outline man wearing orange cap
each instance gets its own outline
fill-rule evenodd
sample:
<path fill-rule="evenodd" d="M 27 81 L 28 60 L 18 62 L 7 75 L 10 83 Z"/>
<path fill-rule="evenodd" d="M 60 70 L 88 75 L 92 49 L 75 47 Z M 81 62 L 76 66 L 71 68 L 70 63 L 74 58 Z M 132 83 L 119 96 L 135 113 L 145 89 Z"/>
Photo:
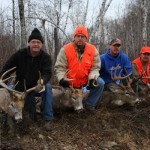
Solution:
<path fill-rule="evenodd" d="M 148 83 L 150 83 L 150 47 L 142 47 L 141 51 L 140 52 L 140 56 L 134 60 L 133 59 L 132 66 L 133 70 L 133 74 L 135 77 L 138 76 L 142 75 L 142 81 L 147 84 Z"/>
<path fill-rule="evenodd" d="M 101 96 L 104 86 L 104 82 L 99 76 L 100 65 L 100 61 L 99 54 L 96 48 L 92 45 L 88 43 L 87 44 L 88 36 L 88 32 L 86 27 L 80 25 L 75 29 L 74 34 L 74 41 L 62 47 L 57 57 L 55 68 L 56 77 L 58 78 L 59 84 L 65 88 L 70 86 L 70 85 L 74 87 L 75 88 L 80 88 L 84 86 L 85 87 L 89 90 L 90 90 L 90 93 L 88 97 L 85 101 L 85 107 L 87 111 L 88 109 L 91 113 L 95 113 L 95 106 L 99 100 Z M 66 73 L 68 70 L 67 78 L 70 79 L 74 79 L 72 80 L 66 80 Z"/>

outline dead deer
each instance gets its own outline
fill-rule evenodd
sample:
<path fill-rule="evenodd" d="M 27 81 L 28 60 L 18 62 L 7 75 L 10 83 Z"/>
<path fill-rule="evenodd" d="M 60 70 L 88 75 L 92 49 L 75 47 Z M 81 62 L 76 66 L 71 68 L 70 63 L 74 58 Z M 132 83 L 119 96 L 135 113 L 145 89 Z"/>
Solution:
<path fill-rule="evenodd" d="M 73 86 L 68 87 L 70 88 L 64 88 L 60 86 L 52 86 L 53 100 L 54 109 L 55 108 L 72 107 L 76 110 L 84 109 L 83 108 L 82 101 L 84 96 L 83 91 L 83 89 L 77 89 L 73 88 Z M 71 79 L 67 77 L 67 74 L 72 70 L 66 70 L 65 74 L 64 75 L 64 80 L 69 81 L 71 81 L 75 79 Z"/>
<path fill-rule="evenodd" d="M 120 106 L 125 104 L 129 104 L 130 106 L 134 106 L 136 103 L 140 101 L 136 94 L 132 88 L 131 86 L 132 80 L 130 77 L 130 73 L 129 75 L 126 70 L 126 76 L 121 77 L 123 76 L 121 76 L 122 69 L 117 77 L 116 73 L 119 68 L 120 70 L 120 66 L 119 65 L 116 67 L 112 67 L 111 70 L 111 77 L 114 82 L 110 84 L 109 85 L 109 90 L 111 91 L 104 91 L 103 94 L 103 98 L 107 100 L 104 100 L 107 104 Z M 120 80 L 120 84 L 116 84 L 117 79 L 118 80 Z M 126 84 L 124 84 L 123 80 L 126 80 Z"/>
<path fill-rule="evenodd" d="M 10 132 L 13 133 L 14 133 L 14 127 L 13 118 L 12 120 L 13 116 L 15 120 L 18 121 L 22 120 L 22 110 L 24 106 L 24 99 L 27 94 L 32 91 L 35 90 L 40 87 L 40 83 L 36 86 L 27 90 L 26 91 L 26 87 L 24 92 L 20 92 L 10 88 L 5 84 L 5 81 L 9 81 L 8 80 L 13 77 L 9 77 L 5 79 L 4 80 L 4 76 L 8 74 L 11 71 L 15 69 L 15 67 L 11 69 L 10 69 L 4 73 L 3 74 L 0 78 L 0 85 L 4 88 L 0 88 L 0 110 L 5 112 L 7 114 L 8 118 L 7 117 L 8 122 L 7 122 L 10 128 Z M 15 84 L 14 88 L 16 86 Z"/>
<path fill-rule="evenodd" d="M 53 90 L 53 98 L 54 108 L 61 109 L 59 108 L 69 107 L 73 107 L 75 111 L 82 110 L 83 108 L 83 99 L 84 101 L 87 97 L 89 93 L 84 93 L 83 88 L 78 89 L 74 88 L 71 85 L 70 88 L 65 89 L 59 86 L 55 86 L 57 87 L 53 87 L 52 92 Z"/>
<path fill-rule="evenodd" d="M 53 101 L 53 108 L 56 109 L 64 109 L 66 107 L 73 107 L 75 111 L 76 110 L 82 110 L 83 108 L 83 103 L 82 103 L 85 98 L 86 98 L 89 93 L 87 92 L 86 94 L 83 90 L 83 88 L 77 89 L 78 88 L 73 88 L 73 86 L 71 86 L 68 88 L 64 88 L 60 86 L 56 86 L 52 85 Z M 71 79 L 67 77 L 67 74 L 72 70 L 67 70 L 64 75 L 64 80 L 69 81 L 73 80 L 75 79 Z M 40 110 L 39 106 L 40 102 L 38 102 L 38 108 L 36 104 L 36 111 L 39 112 L 40 112 Z"/>
<path fill-rule="evenodd" d="M 142 101 L 149 101 L 150 99 L 150 83 L 146 83 L 142 81 L 144 80 L 141 79 L 145 78 L 149 79 L 150 77 L 146 76 L 147 77 L 143 77 L 144 73 L 145 75 L 146 69 L 145 71 L 141 71 L 141 73 L 139 75 L 135 74 L 133 74 L 133 77 L 131 85 L 133 89 L 136 94 L 141 100 Z"/>

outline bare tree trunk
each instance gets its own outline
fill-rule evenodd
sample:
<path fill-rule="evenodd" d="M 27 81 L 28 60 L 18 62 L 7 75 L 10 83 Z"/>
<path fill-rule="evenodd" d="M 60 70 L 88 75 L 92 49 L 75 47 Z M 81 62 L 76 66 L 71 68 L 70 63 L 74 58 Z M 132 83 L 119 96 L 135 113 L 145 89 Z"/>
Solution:
<path fill-rule="evenodd" d="M 57 57 L 59 50 L 59 43 L 58 34 L 58 30 L 55 26 L 54 31 L 54 35 L 55 49 L 55 59 Z"/>
<path fill-rule="evenodd" d="M 68 20 L 69 16 L 69 12 L 71 8 L 72 4 L 72 0 L 69 0 L 69 3 L 67 15 L 64 28 L 64 32 L 65 32 Z"/>
<path fill-rule="evenodd" d="M 31 32 L 33 27 L 32 26 L 32 22 L 30 18 L 31 18 L 32 14 L 31 13 L 32 7 L 31 0 L 29 0 L 27 1 L 28 11 L 28 20 L 26 22 L 26 27 L 27 25 L 26 31 L 27 29 L 27 35 L 31 34 L 30 33 L 30 30 Z"/>
<path fill-rule="evenodd" d="M 100 40 L 104 41 L 104 22 L 103 24 L 104 17 L 112 1 L 112 0 L 109 1 L 106 7 L 106 1 L 108 0 L 103 0 L 99 13 L 97 17 L 95 27 L 93 27 L 93 30 L 90 37 L 90 41 L 95 35 L 97 31 L 97 35 L 98 33 L 97 37 L 99 34 L 100 39 L 97 40 Z M 101 34 L 102 32 L 102 36 Z"/>
<path fill-rule="evenodd" d="M 132 45 L 132 50 L 134 58 L 136 57 L 135 54 L 135 47 L 134 38 L 133 25 L 133 21 L 131 19 L 131 37 L 132 41 L 131 39 Z M 128 53 L 127 54 L 128 56 Z"/>
<path fill-rule="evenodd" d="M 12 0 L 12 9 L 13 23 L 13 40 L 14 52 L 16 48 L 16 46 L 15 33 L 16 33 L 15 28 L 15 4 L 14 0 Z"/>
<path fill-rule="evenodd" d="M 25 47 L 27 42 L 26 37 L 26 31 L 25 22 L 24 9 L 24 5 L 23 0 L 18 0 L 19 10 L 20 21 L 21 31 L 21 47 Z"/>
<path fill-rule="evenodd" d="M 112 0 L 109 1 L 106 7 L 105 8 L 106 2 L 105 0 L 104 0 L 102 4 L 102 8 L 100 12 L 101 14 L 99 22 L 99 30 L 101 34 L 102 32 L 102 35 L 100 39 L 100 41 L 101 39 L 103 43 L 104 39 L 104 17 L 112 1 Z"/>
<path fill-rule="evenodd" d="M 62 0 L 60 0 L 58 3 L 60 4 L 57 4 L 57 2 L 55 2 L 55 8 L 57 8 L 56 6 L 58 6 L 58 11 L 56 9 L 56 22 L 57 26 L 55 27 L 54 28 L 54 44 L 55 48 L 53 49 L 55 49 L 54 56 L 54 63 L 55 63 L 59 50 L 59 39 L 58 34 L 59 28 L 58 28 L 60 24 L 60 17 L 62 4 Z"/>
<path fill-rule="evenodd" d="M 105 5 L 107 0 L 103 0 L 99 13 L 96 19 L 96 22 L 94 28 L 93 26 L 93 30 L 91 34 L 90 39 L 91 41 L 91 38 L 95 37 L 96 31 L 98 31 L 100 24 L 99 24 L 102 19 L 102 15 L 105 8 Z M 96 42 L 97 42 L 97 41 L 96 40 Z"/>
<path fill-rule="evenodd" d="M 60 22 L 59 21 L 59 17 L 57 13 L 57 25 L 58 26 L 54 27 L 54 44 L 55 48 L 53 49 L 55 49 L 54 58 L 54 63 L 55 63 L 59 50 L 59 44 L 58 31 L 58 27 Z"/>
<path fill-rule="evenodd" d="M 147 9 L 148 1 L 146 0 L 142 0 L 142 4 L 141 5 L 143 13 L 142 17 L 143 15 L 142 26 L 142 30 L 143 44 L 142 42 L 143 46 L 146 46 L 148 41 L 146 40 L 148 40 L 147 37 L 147 22 L 148 8 Z"/>
<path fill-rule="evenodd" d="M 42 21 L 42 25 L 44 32 L 44 47 L 47 53 L 49 53 L 48 43 L 46 31 L 45 24 L 46 20 L 44 18 Z"/>
<path fill-rule="evenodd" d="M 86 21 L 87 13 L 88 12 L 89 0 L 87 0 L 86 9 L 84 15 L 83 25 L 85 25 Z"/>

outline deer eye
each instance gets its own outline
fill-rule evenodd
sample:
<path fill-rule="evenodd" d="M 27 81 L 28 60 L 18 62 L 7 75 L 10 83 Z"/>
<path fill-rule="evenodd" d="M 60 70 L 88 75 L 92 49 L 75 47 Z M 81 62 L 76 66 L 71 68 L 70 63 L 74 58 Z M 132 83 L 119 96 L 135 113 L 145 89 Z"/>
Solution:
<path fill-rule="evenodd" d="M 74 97 L 71 98 L 73 99 L 71 100 L 76 101 L 76 98 Z"/>

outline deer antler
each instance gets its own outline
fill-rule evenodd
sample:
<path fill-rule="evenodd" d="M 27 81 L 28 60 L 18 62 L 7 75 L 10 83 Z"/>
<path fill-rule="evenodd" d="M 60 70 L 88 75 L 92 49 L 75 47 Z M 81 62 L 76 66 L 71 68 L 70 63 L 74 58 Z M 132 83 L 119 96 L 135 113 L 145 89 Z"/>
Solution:
<path fill-rule="evenodd" d="M 8 87 L 8 86 L 3 82 L 8 80 L 12 77 L 9 77 L 5 79 L 3 79 L 5 75 L 9 73 L 13 70 L 17 68 L 15 67 L 14 67 L 10 69 L 5 72 L 4 72 L 0 78 L 0 85 L 10 91 L 13 92 L 17 93 L 22 94 L 22 92 L 17 91 Z"/>
<path fill-rule="evenodd" d="M 138 80 L 143 78 L 147 78 L 148 77 L 143 77 L 143 76 L 146 71 L 145 69 L 145 71 L 141 71 L 140 74 L 141 75 L 134 75 L 133 78 L 133 82 L 137 82 Z"/>
<path fill-rule="evenodd" d="M 147 83 L 147 86 L 150 91 L 150 83 Z"/>
<path fill-rule="evenodd" d="M 3 79 L 3 82 L 10 80 L 8 79 L 13 79 L 17 76 L 15 75 L 13 76 L 11 76 L 7 78 Z"/>
<path fill-rule="evenodd" d="M 6 75 L 12 71 L 13 70 L 17 68 L 15 67 L 12 68 L 3 73 L 1 77 L 0 78 L 0 85 L 4 88 L 13 93 L 16 93 L 20 95 L 24 95 L 25 93 L 25 95 L 30 92 L 37 89 L 37 86 L 31 88 L 26 90 L 25 82 L 24 80 L 24 85 L 25 91 L 23 92 L 18 91 L 10 88 L 6 85 L 4 81 L 6 81 L 13 77 L 14 76 L 9 77 L 5 79 L 3 79 L 5 75 Z M 41 81 L 41 75 L 39 71 L 39 78 Z M 17 82 L 14 87 L 19 83 Z M 42 85 L 43 87 L 43 82 Z"/>
<path fill-rule="evenodd" d="M 121 75 L 122 71 L 122 68 L 121 71 L 120 71 L 118 76 L 115 74 L 118 72 L 116 71 L 122 67 L 118 64 L 116 67 L 111 67 L 110 71 L 111 69 L 111 78 L 113 81 L 126 79 L 127 78 L 131 75 L 130 74 L 126 74 L 128 75 L 122 77 Z M 114 70 L 114 75 L 113 73 Z"/>
<path fill-rule="evenodd" d="M 36 86 L 29 89 L 26 89 L 26 88 L 25 84 L 26 86 L 25 82 L 24 80 L 24 85 L 25 93 L 28 93 L 34 90 L 41 92 L 45 90 L 45 88 L 43 80 L 41 76 L 41 72 L 39 70 L 39 80 L 37 81 L 37 85 Z"/>
<path fill-rule="evenodd" d="M 127 75 L 127 78 L 126 78 L 128 90 L 132 93 L 134 93 L 133 88 L 132 90 L 131 84 L 133 80 L 130 78 L 130 75 L 127 71 L 125 67 L 124 69 Z M 128 75 L 129 75 L 129 76 L 128 77 Z"/>
<path fill-rule="evenodd" d="M 95 87 L 98 87 L 100 85 L 96 82 L 97 80 L 95 75 L 94 79 L 95 79 L 93 83 L 94 88 Z"/>
<path fill-rule="evenodd" d="M 93 87 L 98 87 L 100 85 L 97 83 L 96 74 L 92 83 Z M 88 80 L 87 86 L 89 86 L 89 82 Z"/>
<path fill-rule="evenodd" d="M 67 78 L 67 75 L 70 71 L 71 73 L 71 70 L 67 70 L 64 76 L 64 80 L 69 81 L 75 80 L 73 79 Z"/>
<path fill-rule="evenodd" d="M 26 90 L 25 81 L 24 82 L 24 87 L 25 91 L 24 92 L 20 92 L 10 88 L 4 83 L 4 79 L 3 79 L 5 75 L 17 67 L 13 67 L 15 68 L 10 69 L 4 73 L 3 74 L 0 78 L 0 84 L 1 86 L 9 91 L 12 96 L 13 94 L 12 99 L 12 100 L 16 102 L 17 103 L 15 103 L 17 108 L 23 108 L 24 106 L 24 99 L 27 94 L 28 93 L 32 91 L 37 89 L 37 86 L 31 88 Z M 41 76 L 39 75 L 40 80 L 41 80 Z M 17 85 L 16 83 L 15 87 Z M 6 78 L 9 79 L 11 78 Z M 6 79 L 5 80 L 6 82 Z"/>
<path fill-rule="evenodd" d="M 126 90 L 132 93 L 134 93 L 134 92 L 131 86 L 132 80 L 130 77 L 130 75 L 127 71 L 125 67 L 124 69 L 126 73 L 126 75 L 122 77 L 121 75 L 122 71 L 122 68 L 121 70 L 121 72 L 120 70 L 118 77 L 116 74 L 118 69 L 119 69 L 122 67 L 119 65 L 115 66 L 117 67 L 112 67 L 111 70 L 111 77 L 113 81 L 120 80 L 120 82 L 119 86 L 124 90 Z M 124 85 L 122 81 L 124 79 L 126 79 L 127 83 L 127 85 Z M 114 74 L 113 76 L 113 72 L 114 70 Z"/>

